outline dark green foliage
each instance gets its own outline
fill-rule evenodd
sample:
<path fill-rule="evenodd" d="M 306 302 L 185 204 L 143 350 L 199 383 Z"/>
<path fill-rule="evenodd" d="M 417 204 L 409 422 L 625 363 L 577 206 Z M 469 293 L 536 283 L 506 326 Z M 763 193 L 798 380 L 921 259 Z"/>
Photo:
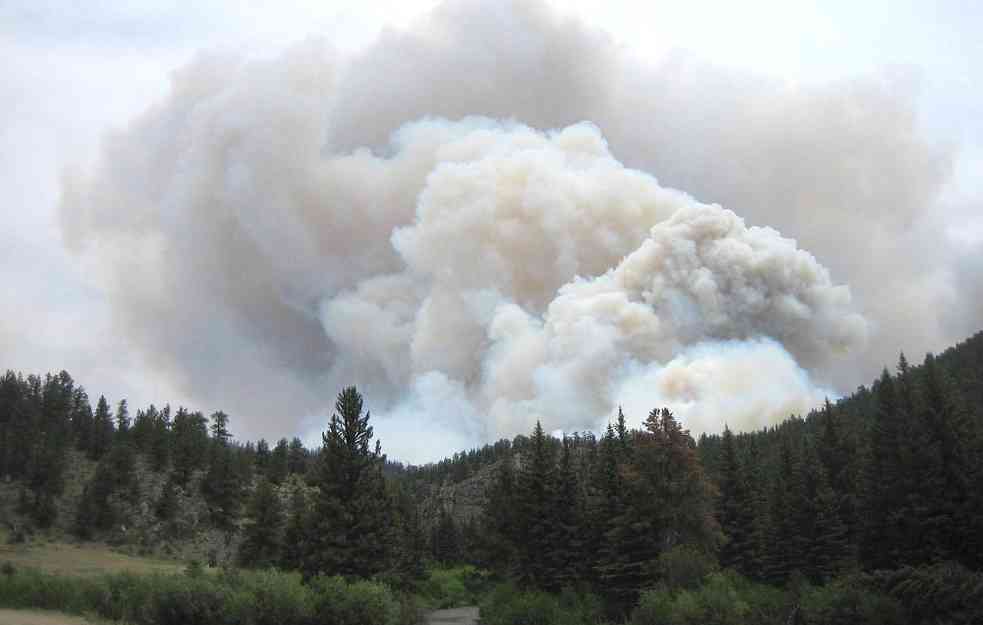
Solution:
<path fill-rule="evenodd" d="M 235 453 L 229 444 L 231 437 L 228 428 L 228 416 L 220 411 L 212 414 L 212 437 L 209 467 L 201 486 L 203 494 L 209 505 L 212 521 L 219 528 L 227 532 L 233 531 L 241 510 L 242 500 L 242 481 L 237 469 Z"/>
<path fill-rule="evenodd" d="M 956 625 L 969 625 L 983 622 L 983 573 L 971 571 L 956 563 L 944 562 L 927 567 L 904 567 L 894 571 L 880 571 L 856 580 L 855 584 L 874 592 L 884 593 L 901 604 L 912 623 L 942 623 Z"/>
<path fill-rule="evenodd" d="M 266 468 L 267 475 L 270 481 L 275 484 L 281 483 L 289 474 L 288 442 L 286 438 L 281 438 L 273 450 Z"/>
<path fill-rule="evenodd" d="M 120 574 L 95 577 L 75 577 L 54 575 L 23 569 L 4 576 L 0 585 L 0 607 L 55 610 L 75 614 L 94 615 L 103 619 L 141 625 L 313 625 L 321 623 L 336 625 L 416 625 L 418 617 L 414 610 L 404 608 L 399 599 L 387 586 L 376 582 L 347 582 L 341 578 L 318 578 L 305 585 L 299 575 L 272 571 L 248 571 L 218 575 L 144 575 Z"/>
<path fill-rule="evenodd" d="M 283 521 L 279 500 L 270 481 L 266 479 L 261 479 L 249 501 L 247 512 L 250 521 L 244 530 L 244 536 L 240 547 L 239 556 L 240 561 L 244 566 L 261 568 L 273 565 L 280 557 Z"/>
<path fill-rule="evenodd" d="M 643 593 L 631 619 L 632 625 L 743 625 L 752 623 L 756 625 L 780 625 L 786 623 L 789 610 L 783 592 L 765 585 L 754 584 L 732 572 L 710 574 L 703 585 L 693 589 L 672 590 L 668 588 L 660 588 Z"/>
<path fill-rule="evenodd" d="M 302 567 L 304 555 L 307 551 L 305 542 L 308 534 L 308 528 L 310 513 L 306 496 L 302 487 L 296 485 L 291 496 L 282 549 L 280 559 L 280 567 L 289 570 L 298 570 Z"/>
<path fill-rule="evenodd" d="M 109 405 L 104 396 L 100 396 L 94 417 L 89 454 L 92 459 L 97 460 L 107 453 L 112 445 L 114 433 L 112 417 L 110 413 Z"/>
<path fill-rule="evenodd" d="M 481 604 L 481 622 L 486 625 L 591 625 L 598 622 L 602 617 L 599 600 L 590 595 L 580 595 L 570 592 L 565 592 L 559 596 L 539 591 L 520 591 L 510 583 L 498 585 Z"/>
<path fill-rule="evenodd" d="M 556 590 L 556 574 L 561 563 L 556 561 L 553 507 L 555 488 L 555 458 L 541 425 L 537 422 L 518 477 L 516 496 L 514 500 L 518 522 L 517 530 L 522 539 L 517 545 L 518 571 L 521 578 L 539 588 Z"/>
<path fill-rule="evenodd" d="M 302 475 L 306 473 L 307 467 L 308 455 L 307 451 L 304 447 L 300 438 L 295 437 L 290 442 L 288 450 L 288 470 L 291 475 L 297 474 Z"/>
<path fill-rule="evenodd" d="M 179 485 L 183 486 L 187 485 L 194 471 L 205 467 L 207 461 L 210 444 L 208 436 L 207 421 L 200 412 L 190 412 L 180 407 L 175 414 L 171 429 L 171 444 L 170 448 L 174 470 L 174 478 Z"/>
<path fill-rule="evenodd" d="M 382 473 L 384 458 L 377 442 L 374 450 L 370 447 L 373 434 L 368 413 L 363 414 L 362 397 L 354 387 L 348 387 L 339 394 L 328 431 L 322 435 L 323 445 L 314 477 L 319 489 L 305 542 L 308 551 L 302 565 L 306 576 L 322 574 L 368 577 L 388 569 L 391 547 L 388 537 L 390 503 Z"/>
<path fill-rule="evenodd" d="M 456 523 L 450 513 L 442 506 L 438 520 L 431 533 L 431 555 L 436 562 L 447 564 L 459 563 L 462 558 L 462 539 Z"/>

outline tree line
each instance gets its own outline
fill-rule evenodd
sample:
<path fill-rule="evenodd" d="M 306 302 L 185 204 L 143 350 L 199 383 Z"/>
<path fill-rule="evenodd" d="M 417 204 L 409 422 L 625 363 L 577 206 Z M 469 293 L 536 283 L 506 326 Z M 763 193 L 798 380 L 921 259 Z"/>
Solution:
<path fill-rule="evenodd" d="M 978 571 L 983 562 L 983 388 L 983 332 L 936 357 L 930 354 L 916 367 L 901 356 L 894 372 L 884 371 L 875 383 L 807 415 L 758 432 L 709 434 L 695 440 L 668 408 L 652 409 L 640 428 L 630 428 L 621 411 L 600 437 L 588 432 L 554 438 L 539 423 L 529 435 L 501 441 L 422 468 L 389 461 L 375 439 L 362 397 L 354 387 L 342 390 L 317 452 L 305 449 L 300 439 L 239 444 L 231 435 L 228 415 L 148 406 L 132 418 L 125 400 L 112 407 L 103 396 L 92 410 L 86 393 L 66 372 L 42 377 L 8 373 L 0 379 L 0 472 L 21 484 L 20 508 L 42 527 L 54 522 L 69 454 L 81 454 L 97 464 L 77 507 L 74 527 L 83 538 L 118 523 L 120 507 L 138 496 L 137 461 L 167 478 L 153 509 L 164 524 L 174 516 L 179 494 L 196 488 L 207 503 L 213 527 L 241 535 L 240 563 L 299 570 L 309 577 L 327 574 L 383 578 L 400 585 L 421 576 L 424 560 L 473 563 L 537 589 L 592 588 L 622 614 L 667 576 L 667 561 L 712 561 L 759 582 L 782 586 L 798 576 L 819 584 L 851 571 L 880 571 L 952 561 Z M 459 481 L 490 465 L 496 467 L 482 516 L 462 523 L 445 509 L 426 527 L 419 511 L 419 495 L 435 483 Z"/>

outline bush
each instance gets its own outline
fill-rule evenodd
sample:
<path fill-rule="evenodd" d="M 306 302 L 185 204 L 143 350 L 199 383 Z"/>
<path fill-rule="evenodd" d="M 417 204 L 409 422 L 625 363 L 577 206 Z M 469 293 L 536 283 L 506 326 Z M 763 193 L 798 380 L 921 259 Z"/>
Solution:
<path fill-rule="evenodd" d="M 483 625 L 587 625 L 599 621 L 601 610 L 600 602 L 594 595 L 579 595 L 571 590 L 565 590 L 559 597 L 543 592 L 520 592 L 510 582 L 496 587 L 481 604 L 481 618 Z"/>
<path fill-rule="evenodd" d="M 349 583 L 340 577 L 320 577 L 311 581 L 311 589 L 313 596 L 313 614 L 317 623 L 329 623 L 333 625 L 400 625 L 401 605 L 387 586 L 376 582 L 360 581 Z"/>
<path fill-rule="evenodd" d="M 242 580 L 231 598 L 230 615 L 240 615 L 239 622 L 248 623 L 252 625 L 307 625 L 311 623 L 312 605 L 311 591 L 303 585 L 299 574 L 270 570 L 241 575 Z"/>
<path fill-rule="evenodd" d="M 660 578 L 665 586 L 670 589 L 694 589 L 700 586 L 708 575 L 718 569 L 715 559 L 698 549 L 689 545 L 679 545 L 666 551 L 659 556 L 657 567 Z"/>
<path fill-rule="evenodd" d="M 171 577 L 165 587 L 154 594 L 153 607 L 154 625 L 214 625 L 223 623 L 227 605 L 230 603 L 227 591 L 216 583 L 205 579 L 193 580 L 189 578 Z"/>
<path fill-rule="evenodd" d="M 783 623 L 787 609 L 783 591 L 766 586 L 755 584 L 733 572 L 717 572 L 707 576 L 704 584 L 694 589 L 673 590 L 665 586 L 643 593 L 631 619 L 632 625 L 741 625 L 748 623 L 762 625 Z"/>
<path fill-rule="evenodd" d="M 230 571 L 217 575 L 149 575 L 119 574 L 88 578 L 54 575 L 28 569 L 18 569 L 0 580 L 0 607 L 48 609 L 75 614 L 94 614 L 105 619 L 139 625 L 312 625 L 326 623 L 333 625 L 416 625 L 420 608 L 409 598 L 400 599 L 385 585 L 369 581 L 348 582 L 341 578 L 317 578 L 307 585 L 303 584 L 299 574 L 274 571 Z"/>
<path fill-rule="evenodd" d="M 848 578 L 823 586 L 812 589 L 803 594 L 801 608 L 801 620 L 804 625 L 838 625 L 844 623 L 855 625 L 904 625 L 907 621 L 904 611 L 900 603 L 892 598 L 867 588 L 856 579 Z"/>
<path fill-rule="evenodd" d="M 476 571 L 472 565 L 450 568 L 433 568 L 428 570 L 426 579 L 420 584 L 420 592 L 429 605 L 437 609 L 450 608 L 471 605 L 476 601 L 474 594 L 468 586 L 468 577 Z"/>
<path fill-rule="evenodd" d="M 913 623 L 929 622 L 934 623 L 970 624 L 983 623 L 983 573 L 971 571 L 959 564 L 948 562 L 920 568 L 905 567 L 895 571 L 881 571 L 865 576 L 860 582 L 872 591 L 880 592 L 898 601 L 908 613 Z"/>

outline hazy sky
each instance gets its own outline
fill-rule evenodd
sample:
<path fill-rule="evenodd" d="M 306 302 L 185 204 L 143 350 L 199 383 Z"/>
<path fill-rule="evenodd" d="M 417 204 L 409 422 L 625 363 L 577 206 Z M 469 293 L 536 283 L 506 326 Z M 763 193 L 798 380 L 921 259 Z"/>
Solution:
<path fill-rule="evenodd" d="M 0 0 L 0 314 L 0 367 L 37 372 L 67 368 L 94 396 L 104 392 L 112 402 L 126 396 L 134 406 L 170 401 L 209 411 L 236 404 L 232 397 L 241 391 L 233 383 L 205 397 L 152 367 L 153 358 L 116 324 L 106 282 L 118 279 L 90 256 L 74 254 L 65 248 L 59 204 L 64 176 L 90 170 L 97 161 L 101 143 L 114 133 L 125 133 L 136 118 L 167 97 L 173 75 L 203 51 L 225 51 L 253 58 L 271 58 L 308 37 L 322 39 L 342 58 L 359 56 L 383 31 L 412 29 L 438 2 L 286 0 L 274 2 L 204 0 L 197 2 L 96 0 L 89 2 Z M 942 219 L 951 249 L 962 250 L 947 266 L 967 293 L 983 296 L 983 217 L 983 45 L 983 9 L 975 2 L 749 0 L 737 3 L 696 0 L 648 3 L 575 0 L 551 3 L 558 13 L 578 18 L 585 27 L 606 32 L 625 56 L 652 67 L 679 53 L 724 71 L 794 86 L 822 85 L 869 74 L 890 75 L 912 92 L 920 137 L 951 153 L 951 166 L 931 210 L 918 219 Z M 484 434 L 468 430 L 438 446 L 426 445 L 427 432 L 393 417 L 378 430 L 400 440 L 388 446 L 405 458 L 421 461 L 453 450 L 457 445 L 478 443 Z M 239 436 L 311 435 L 320 422 L 317 414 L 294 415 L 272 427 L 252 416 L 237 422 L 233 413 L 233 428 Z M 958 339 L 958 332 L 983 328 L 983 306 L 964 306 L 967 316 L 911 346 L 914 351 L 946 347 L 922 342 Z M 834 282 L 851 284 L 852 275 L 837 275 L 838 259 L 818 251 L 819 261 L 834 268 Z M 868 378 L 845 380 L 832 375 L 827 381 L 843 393 Z M 337 389 L 324 389 L 326 407 Z M 211 366 L 206 353 L 194 368 Z M 781 234 L 797 239 L 802 233 L 785 230 Z"/>

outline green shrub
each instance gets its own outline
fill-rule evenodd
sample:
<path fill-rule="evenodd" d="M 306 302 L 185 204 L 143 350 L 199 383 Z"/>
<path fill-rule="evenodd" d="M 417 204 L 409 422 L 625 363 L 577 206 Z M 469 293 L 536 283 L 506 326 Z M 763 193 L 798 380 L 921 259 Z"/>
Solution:
<path fill-rule="evenodd" d="M 659 556 L 657 567 L 659 577 L 665 586 L 671 589 L 694 589 L 700 586 L 708 575 L 718 569 L 715 559 L 701 550 L 689 545 L 678 545 L 666 551 Z"/>
<path fill-rule="evenodd" d="M 475 569 L 471 566 L 448 568 L 432 568 L 427 571 L 427 576 L 420 586 L 421 593 L 431 606 L 437 609 L 450 608 L 471 605 L 475 599 L 467 584 L 466 579 Z"/>
<path fill-rule="evenodd" d="M 780 590 L 754 583 L 732 572 L 719 572 L 708 575 L 702 585 L 694 589 L 673 590 L 665 586 L 643 593 L 631 619 L 633 625 L 741 625 L 748 623 L 763 625 L 783 623 L 787 609 L 784 594 Z"/>
<path fill-rule="evenodd" d="M 173 577 L 168 579 L 168 583 L 154 594 L 153 609 L 154 625 L 217 625 L 225 622 L 226 607 L 231 603 L 228 591 L 217 583 L 204 578 L 195 580 L 185 577 Z"/>
<path fill-rule="evenodd" d="M 983 573 L 971 571 L 959 564 L 949 562 L 918 568 L 906 567 L 893 571 L 880 571 L 862 578 L 867 588 L 885 594 L 898 601 L 908 613 L 912 623 L 942 623 L 958 625 L 983 623 Z"/>
<path fill-rule="evenodd" d="M 317 623 L 329 623 L 333 625 L 399 625 L 401 612 L 400 604 L 388 587 L 377 582 L 361 581 L 349 583 L 340 577 L 321 577 L 313 580 L 310 585 L 313 596 L 313 614 Z"/>
<path fill-rule="evenodd" d="M 306 625 L 311 622 L 312 606 L 312 594 L 309 588 L 303 585 L 299 574 L 270 570 L 243 574 L 230 599 L 229 614 L 237 617 L 239 622 L 255 625 Z"/>
<path fill-rule="evenodd" d="M 848 578 L 819 587 L 813 588 L 803 594 L 801 608 L 801 622 L 805 625 L 836 625 L 847 623 L 854 625 L 903 625 L 908 622 L 903 608 L 897 600 L 866 587 L 856 579 Z"/>
<path fill-rule="evenodd" d="M 558 596 L 542 592 L 519 592 L 511 582 L 499 585 L 492 590 L 481 604 L 481 618 L 483 625 L 589 625 L 599 621 L 602 607 L 599 600 L 594 595 L 579 595 L 571 590 L 566 590 Z"/>

